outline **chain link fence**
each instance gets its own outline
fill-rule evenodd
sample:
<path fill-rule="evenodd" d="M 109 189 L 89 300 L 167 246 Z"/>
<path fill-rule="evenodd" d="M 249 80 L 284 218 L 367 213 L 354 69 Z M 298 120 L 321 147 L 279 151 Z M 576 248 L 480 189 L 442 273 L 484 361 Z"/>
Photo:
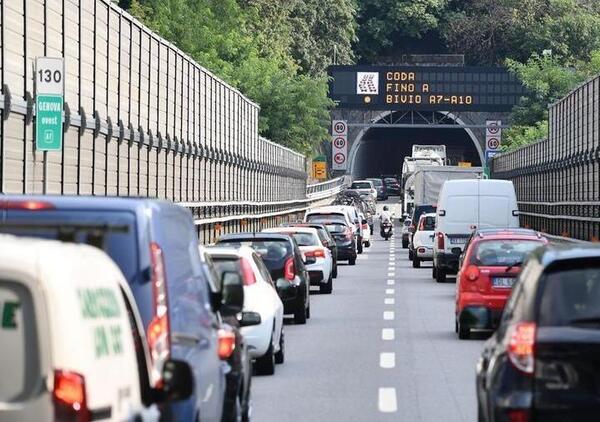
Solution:
<path fill-rule="evenodd" d="M 549 107 L 549 129 L 548 138 L 516 150 L 496 156 L 492 162 L 492 177 L 513 180 L 518 198 L 522 225 L 556 235 L 584 240 L 599 241 L 600 234 L 600 77 L 596 77 L 579 86 L 566 96 Z"/>
<path fill-rule="evenodd" d="M 281 203 L 277 211 L 283 211 L 283 202 L 306 197 L 305 156 L 260 137 L 258 133 L 259 106 L 195 62 L 174 46 L 154 33 L 108 0 L 0 0 L 0 110 L 0 193 L 31 193 L 132 196 L 161 198 L 190 205 L 198 221 L 213 220 L 234 214 L 245 215 L 248 208 L 247 202 Z M 38 56 L 64 57 L 65 67 L 64 145 L 61 152 L 45 152 L 35 151 L 34 62 Z M 213 204 L 227 202 L 231 204 L 225 207 Z"/>

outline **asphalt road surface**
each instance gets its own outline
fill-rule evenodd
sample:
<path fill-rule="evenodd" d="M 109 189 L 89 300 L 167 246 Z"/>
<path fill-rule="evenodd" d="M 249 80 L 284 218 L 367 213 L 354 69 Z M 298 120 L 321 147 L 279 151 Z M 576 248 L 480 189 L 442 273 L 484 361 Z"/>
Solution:
<path fill-rule="evenodd" d="M 253 418 L 254 422 L 317 421 L 476 421 L 476 402 L 474 382 L 475 364 L 480 352 L 485 334 L 476 340 L 459 341 L 454 332 L 454 278 L 440 285 L 431 278 L 431 266 L 426 262 L 421 269 L 413 269 L 400 242 L 400 228 L 395 226 L 396 241 L 386 241 L 380 238 L 376 228 L 373 245 L 357 260 L 356 266 L 341 265 L 332 295 L 311 294 L 311 317 L 306 326 L 296 326 L 289 321 L 285 327 L 286 339 L 286 363 L 277 366 L 275 376 L 254 376 L 253 381 Z"/>

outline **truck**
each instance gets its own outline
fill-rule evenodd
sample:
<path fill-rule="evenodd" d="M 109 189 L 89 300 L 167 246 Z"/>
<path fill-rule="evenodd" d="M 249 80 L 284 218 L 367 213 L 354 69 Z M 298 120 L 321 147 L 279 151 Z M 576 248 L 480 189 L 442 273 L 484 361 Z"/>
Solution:
<path fill-rule="evenodd" d="M 473 167 L 469 168 L 453 166 L 419 166 L 415 171 L 412 178 L 413 196 L 413 203 L 416 205 L 436 205 L 438 196 L 444 182 L 448 180 L 467 179 L 475 179 L 482 178 L 483 172 L 482 167 Z"/>
<path fill-rule="evenodd" d="M 446 145 L 417 145 L 412 145 L 412 156 L 404 158 L 402 170 L 402 187 L 405 188 L 407 180 L 411 174 L 415 171 L 417 167 L 424 166 L 445 166 L 446 162 Z"/>

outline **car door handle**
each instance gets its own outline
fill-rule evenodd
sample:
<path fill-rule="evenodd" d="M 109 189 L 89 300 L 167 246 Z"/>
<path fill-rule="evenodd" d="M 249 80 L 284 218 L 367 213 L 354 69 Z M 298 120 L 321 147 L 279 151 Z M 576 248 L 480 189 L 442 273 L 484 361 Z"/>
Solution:
<path fill-rule="evenodd" d="M 194 335 L 178 332 L 172 332 L 171 336 L 173 341 L 173 343 L 177 344 L 186 345 L 190 345 L 194 346 L 200 343 L 200 338 Z"/>

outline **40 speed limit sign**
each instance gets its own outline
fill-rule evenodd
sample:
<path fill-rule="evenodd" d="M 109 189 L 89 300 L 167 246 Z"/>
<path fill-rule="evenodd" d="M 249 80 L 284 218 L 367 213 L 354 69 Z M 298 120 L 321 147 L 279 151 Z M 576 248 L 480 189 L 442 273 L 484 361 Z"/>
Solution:
<path fill-rule="evenodd" d="M 346 170 L 347 168 L 348 138 L 347 140 L 348 130 L 347 121 L 343 120 L 333 120 L 331 133 L 332 137 L 332 170 Z"/>

